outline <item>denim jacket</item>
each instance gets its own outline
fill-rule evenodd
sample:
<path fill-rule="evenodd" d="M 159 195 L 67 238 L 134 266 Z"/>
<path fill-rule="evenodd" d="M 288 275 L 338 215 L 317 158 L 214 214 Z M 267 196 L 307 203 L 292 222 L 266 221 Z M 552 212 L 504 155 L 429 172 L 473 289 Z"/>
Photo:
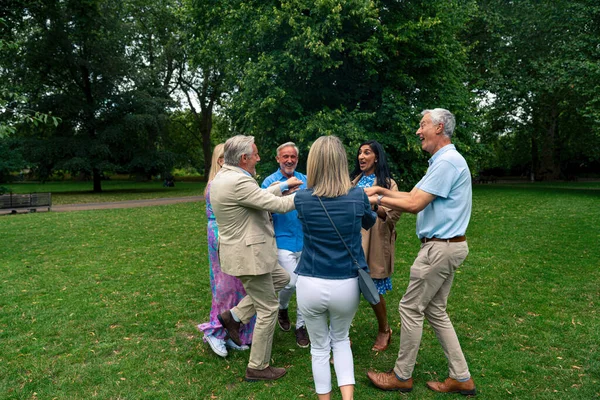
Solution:
<path fill-rule="evenodd" d="M 317 197 L 312 195 L 312 189 L 297 191 L 294 202 L 302 226 L 304 239 L 304 246 L 300 261 L 295 271 L 299 275 L 328 279 L 345 279 L 357 276 L 357 268 L 322 207 Z M 368 199 L 362 188 L 352 188 L 347 195 L 331 198 L 322 197 L 321 199 L 346 244 L 362 268 L 368 270 L 362 246 L 361 228 L 370 229 L 375 223 L 377 216 L 371 209 Z"/>

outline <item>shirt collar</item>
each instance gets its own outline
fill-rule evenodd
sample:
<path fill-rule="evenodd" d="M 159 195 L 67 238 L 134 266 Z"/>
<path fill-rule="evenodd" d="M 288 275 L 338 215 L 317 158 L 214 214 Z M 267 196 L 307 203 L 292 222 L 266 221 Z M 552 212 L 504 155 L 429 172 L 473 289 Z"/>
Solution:
<path fill-rule="evenodd" d="M 436 152 L 429 160 L 428 162 L 430 166 L 439 156 L 440 156 L 448 151 L 453 150 L 455 150 L 455 145 L 453 144 L 447 144 Z"/>
<path fill-rule="evenodd" d="M 240 171 L 248 176 L 252 177 L 252 176 L 249 172 L 242 168 L 238 166 L 231 166 L 238 169 L 240 170 L 238 171 Z"/>
<path fill-rule="evenodd" d="M 281 168 L 280 167 L 277 171 L 278 175 L 278 178 L 282 178 L 286 179 L 284 180 L 290 179 L 285 176 L 281 170 Z M 293 177 L 297 177 L 296 172 L 294 169 Z M 281 179 L 277 179 L 279 180 Z"/>

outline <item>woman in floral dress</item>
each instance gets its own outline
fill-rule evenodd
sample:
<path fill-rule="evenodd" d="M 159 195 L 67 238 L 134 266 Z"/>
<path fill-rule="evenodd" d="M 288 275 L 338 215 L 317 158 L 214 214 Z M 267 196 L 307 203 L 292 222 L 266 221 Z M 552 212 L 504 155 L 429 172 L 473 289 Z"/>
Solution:
<path fill-rule="evenodd" d="M 240 330 L 240 337 L 242 341 L 242 347 L 238 346 L 230 339 L 226 339 L 226 333 L 217 317 L 221 313 L 234 307 L 246 294 L 241 281 L 237 278 L 226 274 L 221 271 L 218 252 L 218 226 L 212 208 L 210 200 L 210 188 L 211 182 L 223 164 L 224 144 L 219 144 L 214 148 L 208 182 L 205 192 L 206 207 L 209 263 L 210 267 L 210 282 L 212 293 L 212 303 L 209 321 L 198 325 L 198 329 L 204 333 L 204 341 L 208 343 L 213 351 L 221 357 L 226 357 L 228 353 L 227 349 L 247 350 L 252 341 L 252 336 L 256 318 L 255 317 L 247 324 L 242 326 Z"/>

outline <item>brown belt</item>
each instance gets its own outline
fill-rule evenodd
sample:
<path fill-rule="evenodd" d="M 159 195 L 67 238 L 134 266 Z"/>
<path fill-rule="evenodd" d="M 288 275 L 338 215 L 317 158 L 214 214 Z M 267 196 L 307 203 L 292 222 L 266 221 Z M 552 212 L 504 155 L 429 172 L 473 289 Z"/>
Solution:
<path fill-rule="evenodd" d="M 462 242 L 466 241 L 466 236 L 462 235 L 464 236 L 456 236 L 448 239 L 432 238 L 422 238 L 420 239 L 421 243 L 425 243 L 434 241 L 437 242 L 453 242 L 451 243 L 458 242 Z"/>

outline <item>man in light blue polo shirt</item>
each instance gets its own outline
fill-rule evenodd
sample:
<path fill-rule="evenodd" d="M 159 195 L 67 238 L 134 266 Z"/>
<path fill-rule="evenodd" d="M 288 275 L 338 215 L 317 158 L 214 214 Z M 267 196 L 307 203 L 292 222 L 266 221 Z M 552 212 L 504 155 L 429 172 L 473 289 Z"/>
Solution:
<path fill-rule="evenodd" d="M 291 327 L 288 312 L 288 308 L 290 300 L 295 291 L 297 276 L 294 272 L 299 262 L 303 246 L 303 236 L 302 227 L 298 219 L 297 212 L 294 210 L 285 214 L 272 214 L 276 238 L 279 264 L 290 274 L 290 281 L 286 287 L 279 292 L 279 303 L 278 324 L 283 331 L 289 331 Z M 299 189 L 306 189 L 307 176 L 296 171 L 298 160 L 299 151 L 293 142 L 287 142 L 278 147 L 276 159 L 280 166 L 278 170 L 263 181 L 262 188 L 266 188 L 277 182 L 283 182 L 290 178 L 295 177 L 303 182 Z M 307 348 L 310 343 L 303 318 L 299 309 L 296 310 L 296 326 L 295 332 L 297 345 L 302 348 Z"/>
<path fill-rule="evenodd" d="M 436 392 L 475 395 L 476 389 L 453 326 L 446 312 L 447 302 L 455 272 L 467 256 L 468 250 L 465 234 L 470 219 L 472 203 L 471 178 L 470 171 L 464 158 L 457 151 L 451 140 L 455 125 L 455 117 L 448 110 L 438 108 L 423 111 L 419 129 L 416 133 L 421 141 L 422 149 L 431 154 L 427 173 L 410 192 L 393 192 L 378 186 L 365 189 L 372 203 L 407 212 L 417 214 L 416 232 L 422 244 L 418 255 L 411 268 L 409 285 L 400 303 L 401 326 L 400 349 L 393 371 L 382 373 L 369 371 L 367 375 L 374 385 L 385 390 L 411 391 L 413 385 L 412 376 L 421 339 L 424 319 L 428 320 L 441 344 L 449 364 L 449 377 L 443 382 L 427 382 L 427 386 Z"/>

